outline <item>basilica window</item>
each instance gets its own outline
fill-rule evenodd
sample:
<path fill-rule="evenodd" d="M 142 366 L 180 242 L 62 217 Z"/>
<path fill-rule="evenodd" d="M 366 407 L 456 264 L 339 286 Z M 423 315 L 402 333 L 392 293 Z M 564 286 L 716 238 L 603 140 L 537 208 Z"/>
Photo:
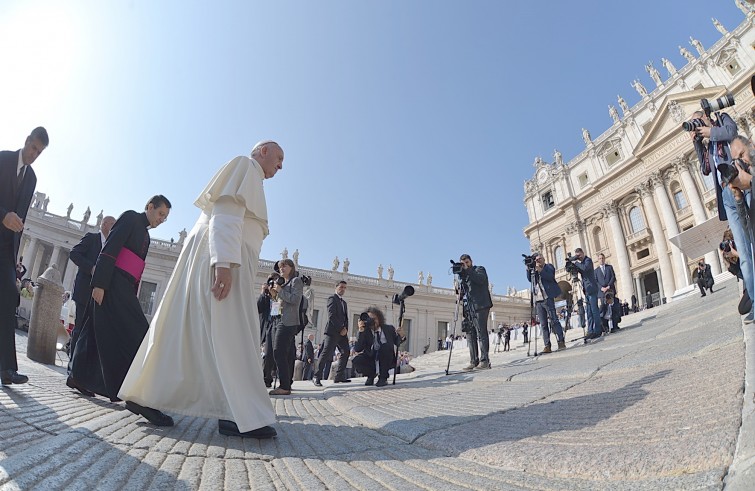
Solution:
<path fill-rule="evenodd" d="M 640 208 L 637 206 L 635 206 L 630 209 L 629 213 L 629 217 L 632 233 L 636 233 L 641 231 L 645 229 L 646 227 Z"/>
<path fill-rule="evenodd" d="M 736 59 L 733 59 L 724 65 L 727 70 L 731 75 L 735 75 L 739 72 L 741 68 L 739 64 Z"/>
<path fill-rule="evenodd" d="M 554 207 L 555 205 L 552 192 L 550 191 L 546 191 L 548 192 L 543 193 L 541 197 L 543 207 L 543 211 L 546 211 Z"/>
<path fill-rule="evenodd" d="M 581 189 L 585 187 L 589 184 L 589 180 L 588 175 L 586 172 L 578 176 L 578 181 Z"/>
<path fill-rule="evenodd" d="M 557 246 L 554 251 L 555 261 L 556 265 L 556 269 L 560 269 L 564 267 L 565 266 L 564 251 L 562 247 L 561 246 Z"/>
<path fill-rule="evenodd" d="M 604 248 L 603 247 L 601 240 L 601 229 L 600 227 L 596 227 L 593 231 L 593 235 L 594 249 L 596 251 L 600 251 Z"/>
<path fill-rule="evenodd" d="M 686 199 L 678 183 L 674 182 L 671 187 L 672 192 L 675 205 L 677 210 L 682 210 L 688 206 Z"/>

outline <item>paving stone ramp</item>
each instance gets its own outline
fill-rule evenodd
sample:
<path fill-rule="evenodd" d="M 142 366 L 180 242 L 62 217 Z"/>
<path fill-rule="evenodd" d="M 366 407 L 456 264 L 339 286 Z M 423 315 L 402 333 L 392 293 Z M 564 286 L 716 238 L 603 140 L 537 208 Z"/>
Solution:
<path fill-rule="evenodd" d="M 30 384 L 0 389 L 0 491 L 37 489 L 46 490 L 134 489 L 179 490 L 255 489 L 272 490 L 588 490 L 755 489 L 752 467 L 754 432 L 745 425 L 751 418 L 753 390 L 745 385 L 748 326 L 743 327 L 735 308 L 739 298 L 736 281 L 727 281 L 706 298 L 692 297 L 625 317 L 622 332 L 583 345 L 580 328 L 568 331 L 566 351 L 537 356 L 519 340 L 512 340 L 512 351 L 491 354 L 492 370 L 461 372 L 469 357 L 463 350 L 452 352 L 447 376 L 448 351 L 431 353 L 414 360 L 415 372 L 398 376 L 397 384 L 382 388 L 362 386 L 364 379 L 317 389 L 310 382 L 295 382 L 292 396 L 275 398 L 278 438 L 264 441 L 219 436 L 216 421 L 178 416 L 173 428 L 155 428 L 125 410 L 124 405 L 77 395 L 65 386 L 64 355 L 54 367 L 33 363 L 24 357 L 26 334 L 16 333 L 22 373 L 30 375 Z"/>

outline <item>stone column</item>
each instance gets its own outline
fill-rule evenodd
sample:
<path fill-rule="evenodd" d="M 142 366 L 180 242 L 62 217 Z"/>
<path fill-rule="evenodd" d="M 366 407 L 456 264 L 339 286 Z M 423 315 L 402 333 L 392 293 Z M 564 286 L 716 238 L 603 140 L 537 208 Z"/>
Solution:
<path fill-rule="evenodd" d="M 643 183 L 635 189 L 641 197 L 641 198 L 649 224 L 655 247 L 659 260 L 659 264 L 661 275 L 663 282 L 659 281 L 661 290 L 670 291 L 674 291 L 675 287 L 673 281 L 672 265 L 668 254 L 667 241 L 665 237 L 652 194 L 653 192 L 649 183 Z M 643 297 L 645 292 L 642 290 Z"/>
<path fill-rule="evenodd" d="M 615 201 L 611 201 L 601 210 L 607 215 L 613 238 L 614 248 L 616 255 L 617 262 L 616 266 L 618 270 L 620 282 L 619 289 L 616 294 L 621 298 L 626 298 L 631 295 L 632 288 L 631 275 L 631 268 L 627 252 L 625 237 L 618 214 L 618 207 Z"/>
<path fill-rule="evenodd" d="M 634 278 L 636 291 L 635 294 L 637 298 L 638 302 L 638 306 L 640 304 L 640 300 L 644 294 L 642 290 L 642 288 L 641 279 L 639 275 L 635 275 Z"/>
<path fill-rule="evenodd" d="M 58 262 L 60 257 L 61 246 L 59 245 L 54 245 L 50 260 L 49 266 L 51 266 L 55 265 L 56 269 L 61 270 L 58 266 Z"/>
<path fill-rule="evenodd" d="M 653 172 L 650 177 L 650 181 L 663 218 L 668 236 L 661 236 L 661 239 L 667 242 L 668 237 L 674 236 L 679 234 L 679 229 L 674 210 L 669 199 L 664 183 L 664 178 L 660 172 Z M 686 287 L 689 283 L 686 261 L 680 249 L 672 243 L 671 249 L 673 260 L 673 266 L 675 282 L 675 288 L 671 289 L 666 289 L 667 295 L 673 295 L 674 291 Z"/>
<path fill-rule="evenodd" d="M 32 268 L 34 265 L 37 253 L 38 241 L 37 237 L 31 237 L 24 256 L 24 264 L 27 268 L 26 277 L 32 278 Z"/>
<path fill-rule="evenodd" d="M 29 267 L 30 277 L 34 279 L 42 274 L 41 268 L 42 264 L 42 260 L 45 254 L 45 245 L 40 243 L 38 246 L 38 252 L 35 260 L 32 266 Z"/>
<path fill-rule="evenodd" d="M 26 249 L 31 239 L 30 239 L 28 235 L 23 235 L 21 239 L 21 242 L 19 248 L 18 254 L 17 258 L 21 258 L 24 256 L 24 252 Z"/>
<path fill-rule="evenodd" d="M 663 304 L 663 300 L 666 296 L 666 291 L 664 288 L 664 279 L 662 272 L 659 267 L 655 267 L 654 269 L 659 280 L 658 283 L 659 284 L 660 302 L 661 306 Z"/>
<path fill-rule="evenodd" d="M 685 157 L 674 159 L 673 166 L 678 172 L 689 199 L 695 221 L 695 225 L 699 225 L 705 222 L 708 218 L 703 203 L 702 198 L 698 190 L 690 171 L 690 161 Z M 721 273 L 721 266 L 719 262 L 717 252 L 714 250 L 705 254 L 706 263 L 711 265 L 712 275 L 717 275 Z"/>
<path fill-rule="evenodd" d="M 63 287 L 68 290 L 73 291 L 73 284 L 78 268 L 70 259 L 70 251 L 68 251 L 69 257 L 65 270 L 65 274 L 63 282 Z M 310 320 L 312 317 L 310 311 Z M 310 305 L 310 310 L 312 307 Z"/>

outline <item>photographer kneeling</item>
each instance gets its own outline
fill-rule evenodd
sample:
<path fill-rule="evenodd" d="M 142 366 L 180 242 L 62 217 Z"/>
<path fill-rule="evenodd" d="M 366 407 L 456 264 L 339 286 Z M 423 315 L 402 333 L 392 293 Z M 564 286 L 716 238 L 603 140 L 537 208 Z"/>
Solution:
<path fill-rule="evenodd" d="M 387 385 L 388 371 L 396 366 L 396 348 L 406 339 L 400 329 L 396 330 L 393 326 L 385 324 L 385 318 L 382 312 L 375 306 L 370 306 L 365 313 L 361 313 L 358 323 L 359 332 L 354 350 L 358 353 L 352 361 L 352 365 L 355 370 L 367 377 L 365 384 L 367 386 L 373 385 L 376 374 L 378 375 L 378 381 L 375 385 L 379 387 Z M 380 369 L 376 371 L 376 361 Z"/>
<path fill-rule="evenodd" d="M 600 320 L 600 312 L 598 306 L 598 286 L 595 276 L 593 263 L 590 257 L 586 256 L 584 252 L 581 248 L 575 248 L 575 257 L 569 256 L 567 260 L 566 268 L 568 272 L 576 271 L 580 274 L 583 290 L 587 303 L 586 310 L 587 316 L 588 334 L 584 339 L 595 339 L 601 337 L 602 333 L 602 324 Z"/>
<path fill-rule="evenodd" d="M 535 295 L 534 300 L 545 346 L 541 353 L 552 353 L 550 335 L 551 331 L 556 335 L 559 350 L 566 349 L 563 330 L 556 314 L 555 303 L 555 298 L 560 295 L 561 291 L 555 279 L 555 267 L 551 264 L 545 262 L 545 258 L 540 254 L 536 252 L 531 255 L 534 261 L 533 268 L 527 266 L 527 280 L 533 283 Z"/>
<path fill-rule="evenodd" d="M 303 292 L 303 282 L 296 274 L 294 262 L 290 259 L 283 259 L 277 263 L 284 283 L 277 281 L 271 285 L 270 292 L 273 299 L 271 314 L 271 320 L 273 324 L 273 355 L 276 365 L 280 387 L 270 391 L 270 395 L 291 395 L 293 356 L 295 357 L 294 338 L 298 331 L 300 322 L 299 313 L 299 308 Z"/>

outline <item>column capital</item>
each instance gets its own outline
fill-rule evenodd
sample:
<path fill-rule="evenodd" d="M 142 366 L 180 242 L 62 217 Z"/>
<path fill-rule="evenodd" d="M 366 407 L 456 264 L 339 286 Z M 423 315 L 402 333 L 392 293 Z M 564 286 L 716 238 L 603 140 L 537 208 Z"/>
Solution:
<path fill-rule="evenodd" d="M 655 171 L 650 174 L 648 181 L 653 189 L 659 188 L 663 188 L 665 184 L 666 180 L 666 176 L 660 171 Z"/>
<path fill-rule="evenodd" d="M 676 158 L 672 160 L 672 166 L 674 170 L 680 174 L 685 173 L 690 173 L 690 167 L 691 163 L 687 157 L 688 156 L 682 156 Z"/>
<path fill-rule="evenodd" d="M 635 191 L 639 194 L 641 198 L 652 197 L 653 190 L 649 182 L 646 181 L 639 184 L 635 187 Z"/>
<path fill-rule="evenodd" d="M 578 220 L 568 224 L 565 229 L 567 235 L 573 235 L 579 233 L 585 229 L 585 224 L 583 220 Z"/>
<path fill-rule="evenodd" d="M 604 216 L 609 217 L 618 216 L 619 207 L 615 200 L 612 200 L 607 203 L 603 205 L 600 209 Z"/>

